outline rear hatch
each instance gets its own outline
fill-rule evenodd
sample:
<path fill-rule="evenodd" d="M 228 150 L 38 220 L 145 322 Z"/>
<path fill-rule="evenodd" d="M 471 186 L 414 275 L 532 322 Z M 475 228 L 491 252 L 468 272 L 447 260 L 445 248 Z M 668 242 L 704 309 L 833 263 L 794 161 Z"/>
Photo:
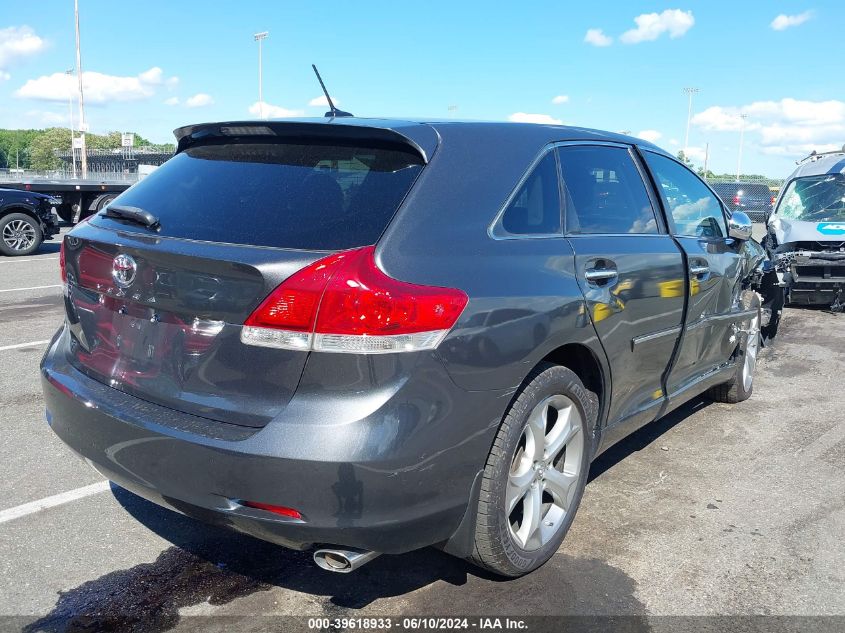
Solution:
<path fill-rule="evenodd" d="M 770 210 L 772 205 L 772 194 L 769 188 L 765 185 L 761 184 L 755 185 L 742 185 L 740 195 L 743 208 L 754 210 Z"/>
<path fill-rule="evenodd" d="M 375 244 L 423 168 L 423 155 L 410 144 L 383 136 L 367 140 L 359 129 L 355 139 L 272 135 L 265 125 L 257 135 L 239 127 L 236 134 L 205 133 L 199 141 L 180 145 L 180 153 L 119 197 L 103 212 L 73 230 L 65 239 L 63 254 L 67 282 L 66 307 L 71 339 L 68 355 L 72 364 L 88 376 L 134 396 L 184 412 L 234 424 L 262 427 L 285 407 L 296 389 L 309 352 L 246 345 L 240 341 L 241 325 L 269 293 L 292 274 L 331 252 Z M 154 226 L 113 215 L 126 208 L 145 211 L 158 221 Z"/>

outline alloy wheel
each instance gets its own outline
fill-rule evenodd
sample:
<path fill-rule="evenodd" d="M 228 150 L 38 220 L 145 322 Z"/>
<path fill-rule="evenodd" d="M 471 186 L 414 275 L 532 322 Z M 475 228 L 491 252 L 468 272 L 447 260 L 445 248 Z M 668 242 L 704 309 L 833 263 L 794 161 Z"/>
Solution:
<path fill-rule="evenodd" d="M 569 511 L 581 476 L 583 451 L 585 442 L 582 419 L 579 410 L 571 399 L 562 395 L 554 395 L 545 399 L 531 411 L 514 455 L 509 473 L 506 494 L 506 511 L 510 533 L 515 542 L 525 551 L 533 551 L 550 542 L 565 523 L 564 519 Z"/>
<path fill-rule="evenodd" d="M 24 220 L 14 219 L 6 224 L 3 228 L 3 232 L 2 237 L 5 244 L 13 250 L 20 251 L 24 251 L 32 247 L 36 240 L 36 229 L 32 224 Z"/>
<path fill-rule="evenodd" d="M 742 372 L 742 380 L 745 391 L 748 391 L 751 387 L 756 366 L 757 356 L 760 344 L 760 323 L 759 316 L 755 316 L 751 321 L 747 335 L 748 337 L 745 350 Z"/>

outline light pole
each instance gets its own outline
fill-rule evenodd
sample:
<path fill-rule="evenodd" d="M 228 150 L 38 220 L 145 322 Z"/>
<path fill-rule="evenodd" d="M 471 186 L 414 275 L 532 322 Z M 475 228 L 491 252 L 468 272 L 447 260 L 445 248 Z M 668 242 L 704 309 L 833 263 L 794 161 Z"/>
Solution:
<path fill-rule="evenodd" d="M 261 120 L 265 118 L 264 109 L 263 92 L 262 69 L 262 41 L 268 37 L 269 31 L 265 31 L 254 34 L 254 41 L 258 41 L 258 76 L 259 98 L 259 111 Z"/>
<path fill-rule="evenodd" d="M 737 170 L 736 181 L 740 181 L 741 168 L 742 154 L 743 148 L 744 134 L 745 122 L 748 116 L 747 114 L 743 113 L 740 116 L 740 136 L 738 156 Z"/>
<path fill-rule="evenodd" d="M 76 167 L 76 154 L 74 146 L 75 135 L 73 125 L 73 97 L 72 99 L 73 91 L 70 82 L 72 82 L 73 69 L 67 69 L 66 74 L 69 78 L 68 83 L 69 95 L 68 93 L 69 101 L 69 122 L 71 142 L 72 173 L 75 180 L 77 176 Z"/>
<path fill-rule="evenodd" d="M 688 114 L 684 147 L 684 153 L 686 157 L 688 152 L 689 138 L 692 110 L 693 95 L 699 92 L 700 88 L 690 87 L 686 87 L 682 90 L 688 95 Z"/>
<path fill-rule="evenodd" d="M 84 110 L 83 81 L 83 75 L 81 63 L 80 38 L 78 0 L 75 0 L 75 22 L 76 44 L 76 69 L 78 81 L 80 118 L 79 119 L 81 164 L 82 178 L 86 180 L 88 171 L 87 158 L 87 153 L 85 137 L 86 126 Z"/>

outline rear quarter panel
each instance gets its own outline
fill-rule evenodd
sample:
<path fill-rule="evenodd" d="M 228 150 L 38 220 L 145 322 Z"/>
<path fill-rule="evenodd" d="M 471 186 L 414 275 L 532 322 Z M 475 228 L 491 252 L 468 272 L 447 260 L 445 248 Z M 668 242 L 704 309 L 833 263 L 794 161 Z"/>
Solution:
<path fill-rule="evenodd" d="M 548 142 L 548 131 L 534 131 L 533 126 L 504 127 L 490 133 L 479 133 L 472 125 L 446 126 L 439 128 L 442 144 L 379 243 L 376 255 L 380 266 L 393 277 L 416 283 L 461 288 L 471 300 L 449 335 L 438 349 L 454 381 L 465 390 L 491 390 L 517 387 L 542 358 L 561 345 L 578 342 L 589 347 L 600 362 L 607 377 L 607 365 L 575 278 L 573 250 L 564 238 L 493 239 L 487 230 L 521 177 Z"/>

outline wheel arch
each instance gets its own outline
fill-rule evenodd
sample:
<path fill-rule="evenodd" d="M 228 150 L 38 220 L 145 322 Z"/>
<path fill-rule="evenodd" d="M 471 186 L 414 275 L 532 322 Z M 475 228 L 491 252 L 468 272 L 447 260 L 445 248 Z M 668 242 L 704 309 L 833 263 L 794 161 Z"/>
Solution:
<path fill-rule="evenodd" d="M 13 213 L 21 213 L 29 216 L 38 222 L 39 226 L 41 226 L 41 221 L 36 212 L 35 209 L 23 203 L 16 202 L 0 208 L 0 218 L 1 218 Z"/>
<path fill-rule="evenodd" d="M 540 366 L 549 363 L 565 367 L 577 375 L 587 389 L 595 394 L 598 399 L 598 413 L 591 446 L 591 461 L 601 441 L 602 422 L 609 403 L 610 391 L 609 367 L 603 365 L 598 355 L 588 345 L 581 343 L 568 343 L 553 349 L 535 363 L 526 374 L 519 386 L 515 388 L 505 411 L 509 410 L 515 400 Z M 467 507 L 463 518 L 449 539 L 434 546 L 460 558 L 468 558 L 472 555 L 476 520 L 476 508 L 479 500 L 484 467 L 477 472 L 470 490 Z M 491 437 L 491 447 L 495 439 Z"/>
<path fill-rule="evenodd" d="M 568 343 L 554 349 L 541 359 L 540 363 L 551 363 L 563 366 L 569 369 L 579 377 L 587 390 L 595 394 L 598 399 L 598 415 L 596 423 L 596 442 L 603 424 L 605 413 L 608 409 L 610 397 L 610 382 L 609 369 L 604 366 L 595 352 L 589 346 L 579 343 Z"/>

